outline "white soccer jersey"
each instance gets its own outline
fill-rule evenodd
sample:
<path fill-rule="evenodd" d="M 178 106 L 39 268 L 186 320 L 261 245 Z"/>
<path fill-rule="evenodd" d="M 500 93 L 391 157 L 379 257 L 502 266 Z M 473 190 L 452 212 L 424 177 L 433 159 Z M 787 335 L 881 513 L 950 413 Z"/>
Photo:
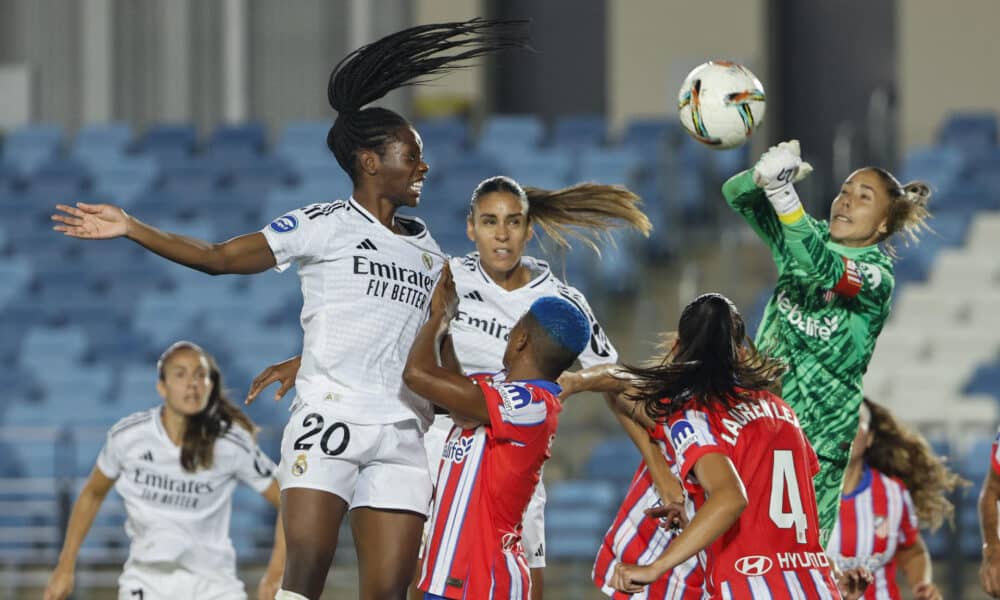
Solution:
<path fill-rule="evenodd" d="M 451 258 L 451 267 L 459 299 L 458 313 L 451 323 L 450 330 L 457 356 L 465 373 L 494 372 L 503 368 L 502 360 L 511 328 L 527 312 L 534 301 L 544 296 L 557 296 L 569 301 L 579 308 L 589 320 L 592 336 L 587 347 L 578 358 L 584 368 L 597 364 L 617 362 L 618 354 L 596 319 L 582 293 L 555 277 L 546 262 L 528 256 L 522 257 L 521 263 L 530 269 L 533 276 L 528 284 L 515 290 L 508 291 L 496 284 L 482 268 L 477 251 L 464 256 Z"/>
<path fill-rule="evenodd" d="M 124 501 L 127 515 L 125 530 L 131 541 L 129 562 L 173 564 L 193 572 L 211 575 L 222 573 L 235 575 L 235 553 L 229 535 L 232 494 L 239 480 L 261 493 L 273 482 L 274 463 L 259 449 L 252 435 L 236 424 L 215 442 L 213 466 L 190 474 L 180 464 L 181 449 L 169 439 L 160 419 L 162 406 L 129 415 L 113 426 L 97 459 L 97 466 L 107 478 L 116 479 L 115 488 Z"/>
<path fill-rule="evenodd" d="M 304 298 L 301 319 L 304 335 L 301 367 L 296 378 L 297 402 L 320 404 L 348 422 L 363 424 L 384 424 L 417 418 L 425 428 L 431 417 L 430 403 L 405 389 L 401 376 L 412 342 L 427 313 L 431 296 L 445 259 L 423 222 L 415 218 L 396 216 L 397 222 L 411 234 L 397 236 L 352 198 L 346 201 L 318 204 L 295 210 L 275 220 L 263 230 L 281 272 L 296 262 Z"/>

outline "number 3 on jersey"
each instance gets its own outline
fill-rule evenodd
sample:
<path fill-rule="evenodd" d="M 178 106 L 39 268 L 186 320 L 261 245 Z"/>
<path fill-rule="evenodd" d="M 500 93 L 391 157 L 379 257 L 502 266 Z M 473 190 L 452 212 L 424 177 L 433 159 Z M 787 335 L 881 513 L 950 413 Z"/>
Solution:
<path fill-rule="evenodd" d="M 799 488 L 794 466 L 792 450 L 775 450 L 773 454 L 773 465 L 769 513 L 770 517 L 777 527 L 781 529 L 795 528 L 797 543 L 806 543 L 807 516 L 803 509 Z M 786 495 L 789 511 L 784 511 Z"/>

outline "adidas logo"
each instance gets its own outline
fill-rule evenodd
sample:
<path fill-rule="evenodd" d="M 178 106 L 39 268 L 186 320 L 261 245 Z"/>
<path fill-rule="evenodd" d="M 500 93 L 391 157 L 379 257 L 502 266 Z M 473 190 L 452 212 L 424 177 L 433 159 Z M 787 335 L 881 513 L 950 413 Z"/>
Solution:
<path fill-rule="evenodd" d="M 152 453 L 149 449 L 146 452 L 142 454 L 140 458 L 145 461 L 152 462 L 154 461 Z"/>
<path fill-rule="evenodd" d="M 358 249 L 369 250 L 377 250 L 377 248 L 369 239 L 365 239 L 355 247 Z"/>
<path fill-rule="evenodd" d="M 539 545 L 534 553 L 534 557 L 543 558 L 544 556 L 544 546 L 543 544 L 539 544 Z"/>
<path fill-rule="evenodd" d="M 474 290 L 463 296 L 463 298 L 474 300 L 482 302 L 484 301 L 483 297 L 481 296 L 479 292 Z"/>

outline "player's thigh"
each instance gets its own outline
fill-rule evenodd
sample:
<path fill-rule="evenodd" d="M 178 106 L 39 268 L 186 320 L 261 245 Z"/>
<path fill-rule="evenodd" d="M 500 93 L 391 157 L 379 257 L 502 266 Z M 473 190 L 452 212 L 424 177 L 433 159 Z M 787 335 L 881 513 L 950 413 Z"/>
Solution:
<path fill-rule="evenodd" d="M 433 488 L 426 457 L 423 432 L 416 421 L 410 420 L 381 426 L 380 438 L 373 454 L 361 466 L 351 505 L 351 510 L 363 507 L 394 511 L 409 511 L 425 517 L 429 511 Z"/>

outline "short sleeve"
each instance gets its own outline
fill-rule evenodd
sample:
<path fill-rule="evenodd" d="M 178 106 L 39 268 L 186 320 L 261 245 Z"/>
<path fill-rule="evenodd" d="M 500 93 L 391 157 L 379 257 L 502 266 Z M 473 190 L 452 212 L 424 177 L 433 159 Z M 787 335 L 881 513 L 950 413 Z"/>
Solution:
<path fill-rule="evenodd" d="M 910 546 L 916 542 L 919 536 L 918 519 L 913 501 L 909 491 L 904 488 L 902 490 L 902 498 L 903 510 L 900 522 L 899 539 L 899 544 L 902 548 Z"/>
<path fill-rule="evenodd" d="M 998 476 L 1000 476 L 1000 429 L 998 431 L 991 448 L 991 460 L 990 460 L 992 471 Z"/>
<path fill-rule="evenodd" d="M 97 457 L 96 464 L 97 468 L 109 479 L 117 479 L 121 473 L 123 467 L 120 455 L 120 450 L 116 445 L 113 432 L 108 432 L 105 443 Z"/>
<path fill-rule="evenodd" d="M 276 468 L 274 462 L 262 451 L 249 434 L 242 435 L 242 431 L 240 436 L 242 444 L 238 444 L 235 474 L 238 479 L 258 492 L 264 492 L 271 484 L 274 479 L 273 474 Z"/>
<path fill-rule="evenodd" d="M 478 377 L 474 379 L 480 386 L 483 392 L 490 417 L 490 426 L 493 437 L 514 441 L 524 444 L 545 431 L 545 426 L 549 416 L 549 407 L 544 398 L 537 396 L 530 387 L 521 382 L 495 383 L 485 377 Z"/>
<path fill-rule="evenodd" d="M 590 340 L 586 348 L 579 354 L 580 365 L 585 368 L 600 364 L 615 363 L 619 360 L 617 349 L 613 346 L 582 293 L 569 285 L 560 291 L 562 296 L 576 306 L 587 318 L 591 334 Z"/>
<path fill-rule="evenodd" d="M 314 205 L 301 209 L 297 209 L 276 218 L 261 230 L 267 241 L 276 260 L 276 270 L 280 272 L 290 267 L 293 262 L 307 262 L 320 258 L 323 254 L 325 238 L 331 233 L 330 228 L 335 222 L 329 217 L 335 208 L 343 203 L 336 203 Z"/>
<path fill-rule="evenodd" d="M 725 453 L 713 431 L 706 412 L 691 409 L 677 413 L 668 420 L 662 434 L 666 437 L 673 451 L 678 471 L 682 480 L 686 480 L 699 459 L 707 454 L 714 453 Z"/>

